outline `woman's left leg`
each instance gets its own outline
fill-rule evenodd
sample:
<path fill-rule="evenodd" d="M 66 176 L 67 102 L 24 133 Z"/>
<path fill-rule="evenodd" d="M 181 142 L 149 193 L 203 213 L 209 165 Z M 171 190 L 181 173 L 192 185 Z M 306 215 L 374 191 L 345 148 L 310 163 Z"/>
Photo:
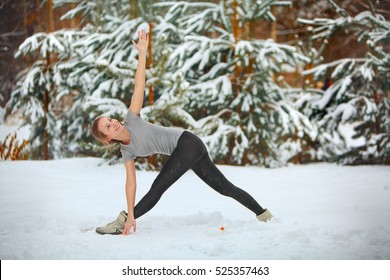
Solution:
<path fill-rule="evenodd" d="M 249 194 L 245 191 L 237 187 L 230 182 L 221 172 L 215 165 L 211 160 L 207 152 L 203 156 L 191 169 L 207 184 L 212 188 L 221 194 L 225 196 L 231 197 L 246 207 L 257 215 L 263 214 L 266 210 L 262 208 L 254 198 Z"/>

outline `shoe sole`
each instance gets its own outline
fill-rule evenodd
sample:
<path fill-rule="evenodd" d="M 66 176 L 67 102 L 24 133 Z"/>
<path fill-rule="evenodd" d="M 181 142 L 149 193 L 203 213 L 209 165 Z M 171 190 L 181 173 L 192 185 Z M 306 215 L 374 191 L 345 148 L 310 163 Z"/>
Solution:
<path fill-rule="evenodd" d="M 101 232 L 97 230 L 95 230 L 96 232 L 97 233 L 101 235 L 108 235 L 106 234 L 113 235 L 119 235 L 123 233 L 124 232 L 122 232 L 118 230 L 115 231 L 117 232 L 111 233 Z"/>

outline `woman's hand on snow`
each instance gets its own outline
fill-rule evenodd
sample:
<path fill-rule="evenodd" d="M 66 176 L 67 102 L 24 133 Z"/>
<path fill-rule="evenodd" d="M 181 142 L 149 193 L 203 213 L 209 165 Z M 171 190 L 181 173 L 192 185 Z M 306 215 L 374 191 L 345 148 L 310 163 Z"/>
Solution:
<path fill-rule="evenodd" d="M 133 228 L 133 231 L 136 232 L 136 222 L 134 218 L 132 217 L 131 219 L 129 216 L 125 223 L 125 227 L 123 232 L 122 235 L 127 235 L 125 236 L 129 235 L 131 228 Z"/>
<path fill-rule="evenodd" d="M 140 56 L 141 55 L 146 55 L 147 49 L 148 49 L 149 37 L 148 32 L 147 34 L 145 30 L 140 30 L 142 31 L 138 31 L 138 43 L 136 43 L 133 39 L 132 42 L 133 44 L 136 49 L 138 50 Z"/>

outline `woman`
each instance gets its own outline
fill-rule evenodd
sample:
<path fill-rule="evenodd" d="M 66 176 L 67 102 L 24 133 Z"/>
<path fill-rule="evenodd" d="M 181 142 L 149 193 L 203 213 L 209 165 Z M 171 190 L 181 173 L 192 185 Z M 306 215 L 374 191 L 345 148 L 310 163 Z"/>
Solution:
<path fill-rule="evenodd" d="M 148 45 L 148 34 L 143 30 L 138 33 L 139 42 L 131 41 L 138 52 L 139 58 L 135 78 L 135 85 L 133 98 L 123 124 L 117 120 L 106 117 L 100 117 L 95 120 L 92 126 L 92 134 L 98 140 L 106 144 L 115 142 L 120 144 L 126 171 L 126 193 L 128 213 L 122 211 L 116 220 L 103 227 L 99 227 L 95 230 L 101 234 L 119 234 L 128 235 L 131 229 L 136 232 L 136 219 L 152 209 L 166 190 L 188 170 L 192 169 L 202 180 L 219 193 L 233 198 L 255 213 L 258 219 L 265 222 L 273 217 L 268 210 L 261 207 L 250 195 L 227 180 L 212 162 L 205 146 L 199 138 L 191 133 L 182 129 L 162 127 L 148 123 L 139 117 L 143 102 L 145 83 L 145 72 L 146 56 Z M 156 178 L 147 194 L 135 206 L 136 182 L 136 176 L 134 158 L 138 156 L 146 156 L 157 153 L 171 155 Z"/>

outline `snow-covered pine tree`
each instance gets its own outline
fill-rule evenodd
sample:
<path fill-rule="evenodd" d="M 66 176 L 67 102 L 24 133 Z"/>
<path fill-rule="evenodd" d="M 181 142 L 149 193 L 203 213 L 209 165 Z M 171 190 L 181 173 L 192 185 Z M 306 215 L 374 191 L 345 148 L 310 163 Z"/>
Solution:
<path fill-rule="evenodd" d="M 323 79 L 331 72 L 332 86 L 326 90 L 321 98 L 312 104 L 312 108 L 317 111 L 314 117 L 318 122 L 320 129 L 319 138 L 327 157 L 345 164 L 390 164 L 390 135 L 389 121 L 390 115 L 390 85 L 389 81 L 390 75 L 390 57 L 388 45 L 390 38 L 390 24 L 381 13 L 376 10 L 376 1 L 366 0 L 368 9 L 354 16 L 350 15 L 348 11 L 339 7 L 332 0 L 328 0 L 340 16 L 335 19 L 324 18 L 311 20 L 299 20 L 303 23 L 314 27 L 313 39 L 326 40 L 338 30 L 348 30 L 356 35 L 358 42 L 368 45 L 365 57 L 355 58 L 346 58 L 323 64 L 305 72 L 306 75 L 314 74 L 315 79 Z M 347 129 L 352 129 L 352 132 L 346 133 Z"/>
<path fill-rule="evenodd" d="M 23 55 L 37 54 L 37 59 L 27 73 L 21 77 L 7 105 L 8 111 L 12 113 L 19 111 L 23 112 L 25 122 L 31 124 L 31 150 L 30 157 L 37 159 L 47 159 L 60 156 L 62 146 L 60 142 L 59 144 L 61 120 L 58 116 L 57 112 L 59 96 L 58 89 L 58 75 L 56 64 L 66 60 L 70 57 L 72 50 L 70 42 L 80 37 L 81 33 L 77 31 L 65 31 L 63 30 L 51 32 L 51 25 L 52 1 L 48 1 L 48 33 L 40 32 L 28 38 L 21 44 L 16 54 L 16 58 Z"/>
<path fill-rule="evenodd" d="M 150 4 L 147 8 L 156 7 L 153 39 L 153 55 L 154 67 L 147 72 L 148 83 L 153 83 L 157 100 L 154 105 L 143 110 L 142 114 L 150 120 L 167 125 L 180 125 L 196 131 L 209 145 L 212 156 L 221 162 L 260 164 L 268 166 L 278 166 L 284 164 L 293 156 L 301 151 L 304 137 L 314 138 L 315 130 L 306 117 L 293 108 L 284 95 L 290 88 L 281 88 L 274 79 L 274 74 L 287 64 L 294 65 L 307 59 L 298 54 L 295 48 L 267 40 L 260 40 L 255 37 L 239 38 L 233 28 L 248 25 L 252 31 L 250 20 L 261 18 L 269 20 L 273 18 L 270 8 L 276 5 L 286 5 L 291 1 L 238 1 L 204 2 L 174 2 Z M 77 41 L 70 40 L 71 54 L 69 59 L 60 60 L 53 68 L 57 92 L 57 101 L 66 96 L 72 97 L 71 107 L 61 116 L 60 139 L 69 156 L 86 150 L 83 141 L 90 142 L 88 130 L 90 123 L 97 115 L 106 114 L 122 117 L 130 100 L 137 55 L 131 45 L 131 40 L 142 22 L 142 18 L 129 16 L 129 4 L 137 1 L 116 0 L 107 5 L 107 1 L 78 1 L 78 5 L 63 17 L 68 18 L 81 14 L 85 19 L 85 26 L 76 33 L 80 36 Z M 117 151 L 104 151 L 107 157 L 116 160 Z M 65 1 L 57 0 L 57 6 Z"/>
<path fill-rule="evenodd" d="M 155 67 L 162 69 L 161 81 L 166 84 L 163 90 L 169 98 L 161 98 L 167 103 L 176 96 L 175 102 L 180 102 L 184 104 L 185 113 L 178 115 L 184 117 L 182 123 L 186 124 L 200 135 L 209 146 L 212 157 L 219 162 L 238 164 L 256 164 L 273 167 L 283 165 L 296 154 L 302 151 L 302 140 L 307 136 L 312 140 L 316 135 L 316 130 L 306 117 L 297 110 L 293 108 L 284 95 L 291 88 L 281 88 L 274 78 L 274 74 L 281 71 L 282 67 L 286 65 L 294 66 L 308 60 L 293 47 L 283 44 L 278 44 L 270 40 L 261 40 L 256 38 L 253 21 L 260 19 L 274 20 L 271 10 L 272 6 L 290 5 L 291 1 L 222 1 L 218 3 L 202 2 L 171 2 L 155 4 L 157 8 L 164 11 L 164 16 L 158 17 L 155 36 L 160 44 L 161 63 Z M 248 25 L 250 31 L 245 38 L 238 38 L 233 29 Z M 165 113 L 164 106 L 160 106 Z"/>
<path fill-rule="evenodd" d="M 102 147 L 94 142 L 89 133 L 90 124 L 97 116 L 105 115 L 121 119 L 126 112 L 131 99 L 137 62 L 137 53 L 132 45 L 131 40 L 136 38 L 137 31 L 140 27 L 149 28 L 143 22 L 142 18 L 131 13 L 131 11 L 138 11 L 137 1 L 120 0 L 112 1 L 86 1 L 79 0 L 77 6 L 65 14 L 61 19 L 70 19 L 77 16 L 82 18 L 83 26 L 81 30 L 83 36 L 76 42 L 72 42 L 73 52 L 69 60 L 57 65 L 61 80 L 60 97 L 72 96 L 72 106 L 63 114 L 62 133 L 62 140 L 67 148 L 68 156 L 73 155 L 88 154 L 98 156 L 102 156 L 112 162 L 116 162 L 120 156 L 118 144 L 111 147 Z M 57 6 L 62 5 L 68 1 L 57 0 Z"/>
<path fill-rule="evenodd" d="M 7 106 L 14 111 L 20 109 L 26 114 L 26 121 L 32 125 L 32 158 L 39 158 L 42 153 L 38 148 L 44 146 L 43 143 L 48 143 L 48 147 L 42 150 L 50 151 L 50 157 L 72 156 L 85 154 L 96 155 L 102 155 L 113 160 L 118 159 L 119 149 L 102 149 L 92 143 L 89 131 L 91 121 L 99 115 L 104 114 L 120 118 L 125 114 L 130 101 L 136 64 L 136 54 L 130 40 L 135 39 L 137 28 L 143 23 L 140 17 L 132 18 L 130 4 L 137 5 L 137 1 L 119 0 L 110 1 L 100 0 L 96 1 L 74 0 L 76 6 L 64 15 L 62 19 L 70 19 L 74 17 L 81 17 L 82 26 L 80 30 L 61 30 L 53 32 L 35 34 L 29 38 L 20 46 L 17 56 L 38 52 L 40 57 L 19 84 Z M 64 99 L 68 100 L 62 113 L 54 112 Z M 54 0 L 54 8 L 70 2 L 65 0 Z"/>

